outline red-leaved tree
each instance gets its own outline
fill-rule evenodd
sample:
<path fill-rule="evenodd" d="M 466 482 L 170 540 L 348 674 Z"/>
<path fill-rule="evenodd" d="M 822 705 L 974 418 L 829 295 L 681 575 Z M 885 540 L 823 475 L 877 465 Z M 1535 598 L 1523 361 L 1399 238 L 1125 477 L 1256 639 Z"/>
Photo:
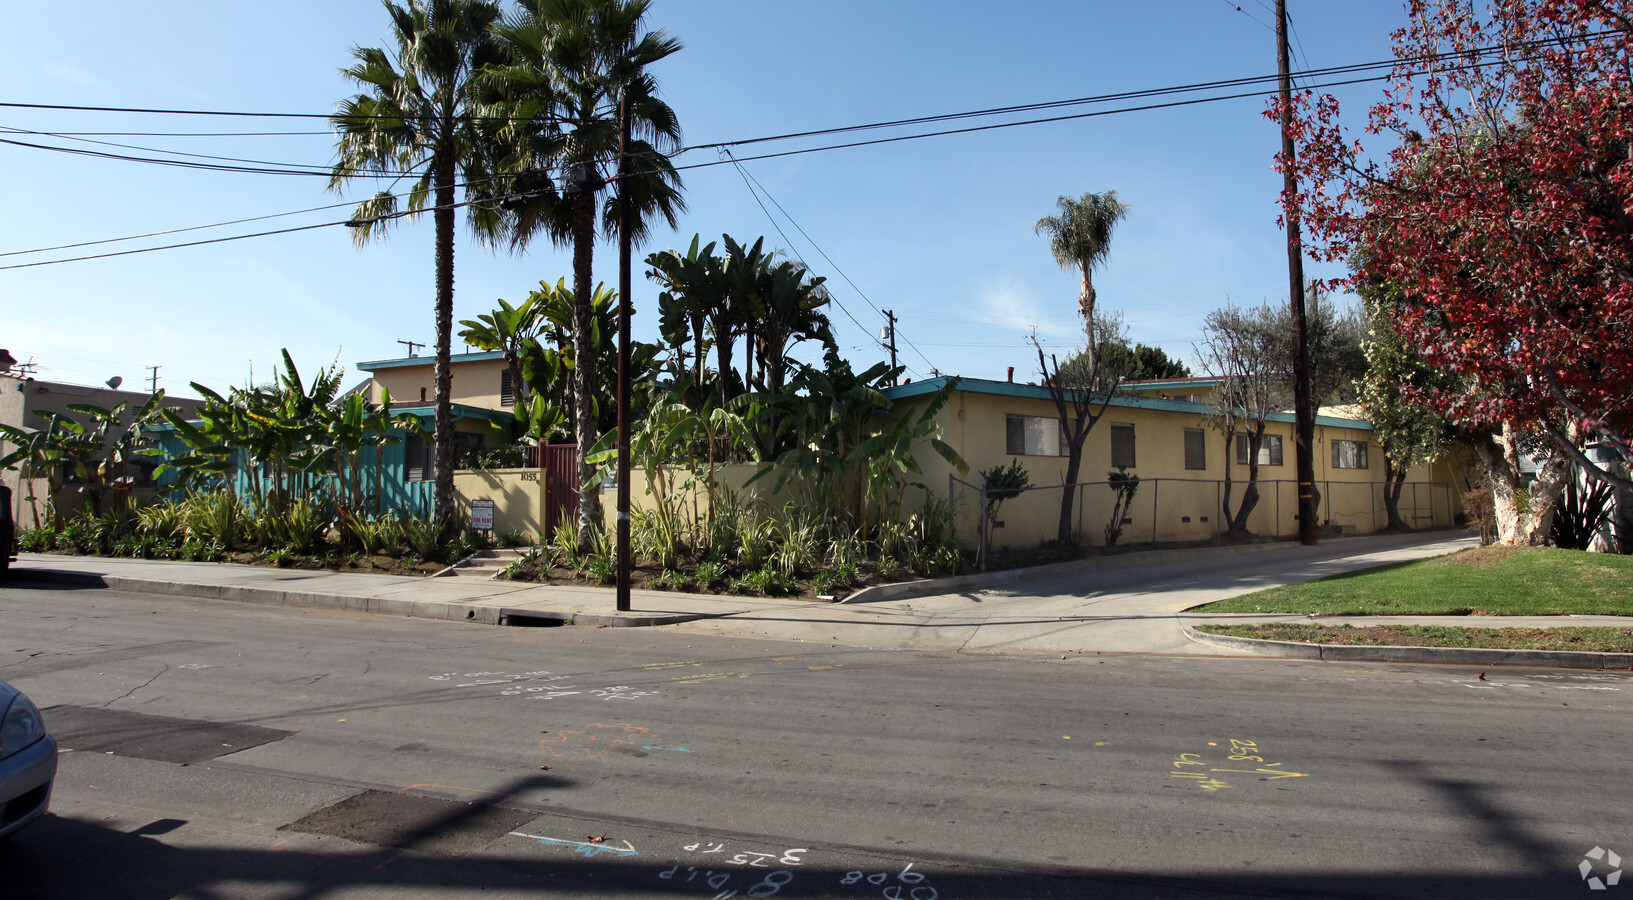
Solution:
<path fill-rule="evenodd" d="M 1395 66 L 1381 101 L 1372 106 L 1362 135 L 1344 126 L 1336 97 L 1302 94 L 1293 101 L 1300 193 L 1283 197 L 1284 209 L 1297 208 L 1319 258 L 1352 261 L 1352 283 L 1394 284 L 1402 301 L 1391 306 L 1393 325 L 1429 362 L 1463 374 L 1472 391 L 1427 393 L 1424 397 L 1447 414 L 1475 426 L 1544 435 L 1593 480 L 1633 490 L 1625 471 L 1590 458 L 1581 448 L 1589 442 L 1611 447 L 1627 460 L 1633 415 L 1633 57 L 1633 0 L 1408 0 L 1409 25 L 1393 33 Z"/>

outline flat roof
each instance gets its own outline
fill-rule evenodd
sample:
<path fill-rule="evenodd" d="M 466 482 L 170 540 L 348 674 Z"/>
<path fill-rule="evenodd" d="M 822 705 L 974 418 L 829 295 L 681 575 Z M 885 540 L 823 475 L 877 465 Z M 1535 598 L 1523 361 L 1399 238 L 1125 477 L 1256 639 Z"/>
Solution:
<path fill-rule="evenodd" d="M 435 356 L 415 356 L 401 358 L 360 362 L 355 364 L 356 368 L 362 371 L 373 371 L 380 369 L 399 367 L 426 366 L 435 365 Z M 481 351 L 469 353 L 456 353 L 451 355 L 450 364 L 497 360 L 503 360 L 504 354 L 500 351 Z"/>

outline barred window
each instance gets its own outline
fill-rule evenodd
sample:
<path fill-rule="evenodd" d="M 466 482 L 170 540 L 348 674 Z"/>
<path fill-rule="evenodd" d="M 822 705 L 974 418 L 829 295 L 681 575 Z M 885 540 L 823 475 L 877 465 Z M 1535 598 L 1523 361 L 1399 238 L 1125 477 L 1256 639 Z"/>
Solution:
<path fill-rule="evenodd" d="M 512 406 L 516 403 L 512 374 L 507 368 L 501 371 L 500 386 L 500 402 L 502 407 Z"/>

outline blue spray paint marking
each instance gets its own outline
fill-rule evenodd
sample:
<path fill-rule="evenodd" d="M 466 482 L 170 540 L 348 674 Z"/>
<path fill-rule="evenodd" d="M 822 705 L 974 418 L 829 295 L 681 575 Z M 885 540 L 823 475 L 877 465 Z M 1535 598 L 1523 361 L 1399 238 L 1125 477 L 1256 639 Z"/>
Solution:
<path fill-rule="evenodd" d="M 613 855 L 623 858 L 639 857 L 639 852 L 627 841 L 621 841 L 622 846 L 607 843 L 564 840 L 512 831 L 510 834 L 535 840 L 542 845 L 561 847 L 589 859 L 605 854 Z"/>
<path fill-rule="evenodd" d="M 662 750 L 679 752 L 694 753 L 695 751 L 682 747 L 672 748 L 652 746 L 643 746 L 642 750 Z"/>

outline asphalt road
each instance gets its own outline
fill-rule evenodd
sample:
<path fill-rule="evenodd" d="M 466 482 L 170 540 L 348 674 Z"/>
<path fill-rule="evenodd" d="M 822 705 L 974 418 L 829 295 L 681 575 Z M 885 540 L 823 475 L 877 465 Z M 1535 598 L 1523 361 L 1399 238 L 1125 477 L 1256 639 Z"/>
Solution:
<path fill-rule="evenodd" d="M 52 815 L 0 847 L 0 895 L 7 898 L 740 897 L 1129 897 L 1340 896 L 1614 897 L 1590 889 L 1578 867 L 1594 847 L 1633 857 L 1633 815 L 1625 757 L 1633 732 L 1633 673 L 1441 667 L 1191 657 L 1070 657 L 873 649 L 645 629 L 506 628 L 95 591 L 9 586 L 0 590 L 0 676 L 30 693 L 64 746 Z M 1585 877 L 1609 877 L 1608 854 L 1601 853 Z"/>

